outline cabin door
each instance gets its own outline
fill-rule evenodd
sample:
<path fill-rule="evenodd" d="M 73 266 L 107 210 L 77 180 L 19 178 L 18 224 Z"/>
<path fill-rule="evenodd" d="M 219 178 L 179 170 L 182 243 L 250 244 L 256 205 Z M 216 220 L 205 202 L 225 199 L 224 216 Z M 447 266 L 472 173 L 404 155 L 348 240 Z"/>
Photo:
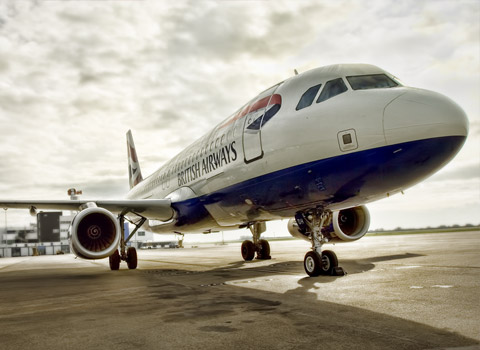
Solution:
<path fill-rule="evenodd" d="M 245 121 L 243 131 L 243 139 L 244 161 L 247 163 L 263 158 L 263 152 L 261 135 L 261 131 L 263 124 L 263 120 L 265 113 L 269 108 L 271 99 L 278 86 L 277 85 L 260 94 L 260 95 L 251 101 L 249 107 L 249 111 L 245 117 Z"/>

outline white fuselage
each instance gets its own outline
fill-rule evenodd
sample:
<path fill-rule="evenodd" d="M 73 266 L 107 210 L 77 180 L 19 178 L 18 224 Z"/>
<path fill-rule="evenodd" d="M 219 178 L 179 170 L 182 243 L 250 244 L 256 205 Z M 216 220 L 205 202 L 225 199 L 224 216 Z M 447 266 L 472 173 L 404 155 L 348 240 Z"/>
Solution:
<path fill-rule="evenodd" d="M 242 226 L 252 222 L 265 221 L 286 217 L 293 217 L 298 210 L 320 206 L 333 210 L 347 208 L 383 198 L 413 185 L 436 171 L 453 157 L 463 143 L 468 131 L 468 124 L 464 111 L 448 98 L 433 92 L 402 86 L 393 76 L 377 67 L 368 65 L 335 65 L 312 70 L 293 77 L 263 92 L 172 159 L 129 192 L 128 199 L 148 199 L 171 198 L 173 208 L 181 213 L 167 224 L 150 220 L 150 229 L 159 232 L 201 232 Z M 396 86 L 352 89 L 353 80 L 349 77 L 367 77 L 384 75 Z M 317 103 L 327 86 L 338 94 Z M 299 106 L 299 101 L 310 93 L 314 98 L 309 106 Z"/>

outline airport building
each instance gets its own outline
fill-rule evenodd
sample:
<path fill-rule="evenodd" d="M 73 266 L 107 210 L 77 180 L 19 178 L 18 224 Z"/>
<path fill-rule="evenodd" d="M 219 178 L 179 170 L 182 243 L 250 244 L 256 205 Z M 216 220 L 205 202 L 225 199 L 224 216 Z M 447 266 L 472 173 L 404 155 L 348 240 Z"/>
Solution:
<path fill-rule="evenodd" d="M 30 227 L 11 227 L 6 230 L 4 228 L 1 232 L 1 240 L 0 242 L 2 245 L 6 245 L 18 243 L 34 243 L 38 241 L 37 236 L 37 231 L 36 224 L 30 224 Z"/>
<path fill-rule="evenodd" d="M 68 231 L 71 223 L 75 215 L 71 214 L 73 215 L 64 215 L 60 216 L 59 220 L 60 238 L 60 242 L 67 244 L 69 243 Z"/>
<path fill-rule="evenodd" d="M 0 245 L 0 257 L 32 256 L 33 255 L 49 255 L 66 253 L 70 252 L 68 237 L 68 231 L 73 215 L 63 215 L 62 212 L 41 212 L 37 214 L 37 222 L 32 224 L 28 227 L 12 227 L 2 230 Z"/>
<path fill-rule="evenodd" d="M 60 212 L 39 212 L 37 215 L 37 227 L 38 237 L 39 241 L 44 242 L 60 242 L 60 218 L 63 214 Z"/>

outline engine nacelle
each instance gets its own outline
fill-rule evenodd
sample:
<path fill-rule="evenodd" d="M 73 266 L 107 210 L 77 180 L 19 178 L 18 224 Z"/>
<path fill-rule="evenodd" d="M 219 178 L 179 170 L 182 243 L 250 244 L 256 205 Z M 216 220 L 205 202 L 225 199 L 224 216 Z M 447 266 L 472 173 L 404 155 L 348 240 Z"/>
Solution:
<path fill-rule="evenodd" d="M 362 205 L 362 206 L 355 207 L 341 210 L 333 213 L 332 223 L 330 233 L 333 239 L 337 238 L 343 241 L 354 241 L 363 237 L 368 231 L 370 223 L 370 215 L 367 207 Z"/>
<path fill-rule="evenodd" d="M 289 233 L 295 238 L 304 239 L 302 240 L 310 241 L 310 235 L 305 229 L 301 229 L 298 224 L 295 218 L 289 220 L 287 225 Z"/>
<path fill-rule="evenodd" d="M 331 241 L 339 240 L 348 242 L 357 240 L 363 237 L 368 231 L 370 223 L 370 215 L 367 207 L 362 205 L 357 207 L 349 208 L 334 212 L 331 218 L 331 222 L 322 228 L 322 233 Z M 294 237 L 310 241 L 310 233 L 308 227 L 301 214 L 297 215 L 297 219 L 290 219 L 288 223 L 288 232 Z"/>
<path fill-rule="evenodd" d="M 119 223 L 116 217 L 109 211 L 103 208 L 93 207 L 82 211 L 75 216 L 69 229 L 69 233 L 72 251 L 79 257 L 86 259 L 100 259 L 110 256 L 118 247 L 121 236 L 121 232 Z"/>

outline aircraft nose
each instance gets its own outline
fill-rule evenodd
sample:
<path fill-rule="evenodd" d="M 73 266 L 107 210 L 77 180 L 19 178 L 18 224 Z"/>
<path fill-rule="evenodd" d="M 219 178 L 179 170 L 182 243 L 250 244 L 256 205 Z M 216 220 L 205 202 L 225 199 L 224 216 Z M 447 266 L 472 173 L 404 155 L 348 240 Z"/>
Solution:
<path fill-rule="evenodd" d="M 389 103 L 384 110 L 384 131 L 387 144 L 394 144 L 411 141 L 436 138 L 442 137 L 459 136 L 465 139 L 468 133 L 468 120 L 465 113 L 462 108 L 446 96 L 431 91 L 412 88 L 400 96 Z"/>

